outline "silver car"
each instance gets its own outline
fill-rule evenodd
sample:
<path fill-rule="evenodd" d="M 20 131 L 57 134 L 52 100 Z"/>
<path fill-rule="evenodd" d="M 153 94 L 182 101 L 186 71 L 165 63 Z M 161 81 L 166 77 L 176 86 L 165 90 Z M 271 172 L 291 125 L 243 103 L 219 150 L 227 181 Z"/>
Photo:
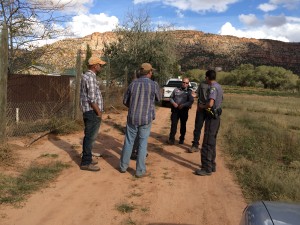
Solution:
<path fill-rule="evenodd" d="M 293 203 L 289 203 L 270 201 L 261 201 L 250 204 L 244 209 L 241 221 L 240 220 L 240 225 L 300 225 L 300 204 Z"/>

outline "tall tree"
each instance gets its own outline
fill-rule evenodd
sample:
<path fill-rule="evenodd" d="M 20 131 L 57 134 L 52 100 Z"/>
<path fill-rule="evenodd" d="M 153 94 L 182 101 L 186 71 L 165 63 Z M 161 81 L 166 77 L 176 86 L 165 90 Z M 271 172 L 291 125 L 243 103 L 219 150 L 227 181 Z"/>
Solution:
<path fill-rule="evenodd" d="M 66 33 L 66 30 L 59 26 L 60 23 L 67 21 L 67 16 L 58 12 L 72 6 L 72 0 L 66 1 L 36 0 L 0 0 L 0 25 L 5 23 L 8 29 L 9 61 L 9 68 L 12 73 L 14 69 L 13 64 L 19 49 L 29 49 L 33 47 L 32 43 L 50 38 L 55 38 Z"/>
<path fill-rule="evenodd" d="M 138 9 L 138 12 L 129 12 L 123 24 L 115 29 L 115 33 L 117 34 L 117 39 L 114 43 L 105 44 L 104 51 L 105 56 L 110 59 L 112 78 L 123 78 L 123 80 L 129 79 L 129 81 L 134 77 L 141 63 L 146 62 L 151 63 L 157 70 L 157 74 L 155 76 L 158 81 L 163 81 L 172 73 L 174 73 L 174 66 L 177 62 L 177 59 L 175 49 L 175 42 L 172 36 L 172 33 L 167 31 L 169 27 L 152 27 L 149 13 L 145 10 Z M 126 73 L 130 77 L 124 77 Z"/>

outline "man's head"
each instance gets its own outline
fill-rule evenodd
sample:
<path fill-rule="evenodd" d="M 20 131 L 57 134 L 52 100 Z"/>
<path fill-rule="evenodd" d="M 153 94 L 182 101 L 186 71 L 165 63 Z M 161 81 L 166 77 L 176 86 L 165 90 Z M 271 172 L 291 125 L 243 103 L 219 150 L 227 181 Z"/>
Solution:
<path fill-rule="evenodd" d="M 140 67 L 140 76 L 142 76 L 149 75 L 147 76 L 151 77 L 154 70 L 155 70 L 150 63 L 143 63 Z"/>
<path fill-rule="evenodd" d="M 212 81 L 216 80 L 216 74 L 215 70 L 209 70 L 206 72 L 206 76 L 205 76 L 207 80 L 208 81 Z"/>
<path fill-rule="evenodd" d="M 106 64 L 106 62 L 95 56 L 92 56 L 88 61 L 88 65 L 89 69 L 95 72 L 98 72 L 102 69 L 100 68 Z"/>
<path fill-rule="evenodd" d="M 182 81 L 182 88 L 186 89 L 187 87 L 188 89 L 189 83 L 189 79 L 187 78 L 183 78 Z"/>

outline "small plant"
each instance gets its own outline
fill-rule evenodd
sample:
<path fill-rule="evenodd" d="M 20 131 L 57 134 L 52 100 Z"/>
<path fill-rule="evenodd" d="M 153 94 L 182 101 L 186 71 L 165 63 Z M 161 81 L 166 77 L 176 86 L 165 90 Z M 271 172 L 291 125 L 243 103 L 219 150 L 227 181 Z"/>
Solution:
<path fill-rule="evenodd" d="M 131 217 L 130 217 L 123 223 L 121 224 L 128 225 L 136 225 L 136 222 L 133 221 Z"/>
<path fill-rule="evenodd" d="M 163 175 L 163 179 L 172 179 L 172 177 L 168 176 L 169 172 L 164 172 Z"/>
<path fill-rule="evenodd" d="M 143 195 L 143 193 L 138 193 L 134 191 L 132 192 L 131 192 L 129 197 L 139 197 Z"/>
<path fill-rule="evenodd" d="M 117 205 L 116 204 L 116 208 L 119 212 L 124 213 L 130 213 L 135 209 L 137 208 L 134 206 L 134 205 L 126 203 L 122 203 Z"/>
<path fill-rule="evenodd" d="M 141 209 L 142 213 L 143 211 L 144 213 L 149 211 L 150 210 L 149 207 L 142 207 Z"/>
<path fill-rule="evenodd" d="M 44 154 L 43 154 L 39 157 L 52 158 L 58 158 L 58 154 L 54 154 L 46 153 Z"/>

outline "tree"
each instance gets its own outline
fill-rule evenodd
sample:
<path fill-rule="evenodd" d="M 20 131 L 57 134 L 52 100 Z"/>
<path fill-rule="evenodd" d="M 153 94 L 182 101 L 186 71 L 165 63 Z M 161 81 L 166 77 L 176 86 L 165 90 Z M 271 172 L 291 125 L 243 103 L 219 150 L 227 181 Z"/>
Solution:
<path fill-rule="evenodd" d="M 87 68 L 89 58 L 92 56 L 92 51 L 88 43 L 87 46 L 85 59 L 82 64 L 82 70 L 84 74 L 88 69 L 88 66 Z"/>
<path fill-rule="evenodd" d="M 144 62 L 149 62 L 157 69 L 155 77 L 158 82 L 164 82 L 172 72 L 174 75 L 174 64 L 178 63 L 175 50 L 175 42 L 170 32 L 167 31 L 168 27 L 160 27 L 152 28 L 150 17 L 146 10 L 139 10 L 138 13 L 128 13 L 127 18 L 123 25 L 116 28 L 115 32 L 117 36 L 117 41 L 109 44 L 105 44 L 104 51 L 105 57 L 110 59 L 112 78 L 125 80 L 129 78 L 128 81 L 134 78 L 140 65 Z M 129 77 L 125 78 L 124 75 L 128 71 Z"/>
<path fill-rule="evenodd" d="M 55 38 L 66 33 L 66 29 L 58 26 L 61 22 L 65 22 L 67 20 L 67 16 L 58 12 L 72 5 L 72 0 L 67 2 L 59 1 L 56 2 L 49 0 L 42 1 L 38 0 L 0 0 L 0 24 L 6 24 L 8 29 L 9 65 L 10 72 L 14 72 L 14 68 L 13 66 L 19 50 L 29 49 L 34 47 L 33 43 L 42 40 L 50 38 Z"/>

